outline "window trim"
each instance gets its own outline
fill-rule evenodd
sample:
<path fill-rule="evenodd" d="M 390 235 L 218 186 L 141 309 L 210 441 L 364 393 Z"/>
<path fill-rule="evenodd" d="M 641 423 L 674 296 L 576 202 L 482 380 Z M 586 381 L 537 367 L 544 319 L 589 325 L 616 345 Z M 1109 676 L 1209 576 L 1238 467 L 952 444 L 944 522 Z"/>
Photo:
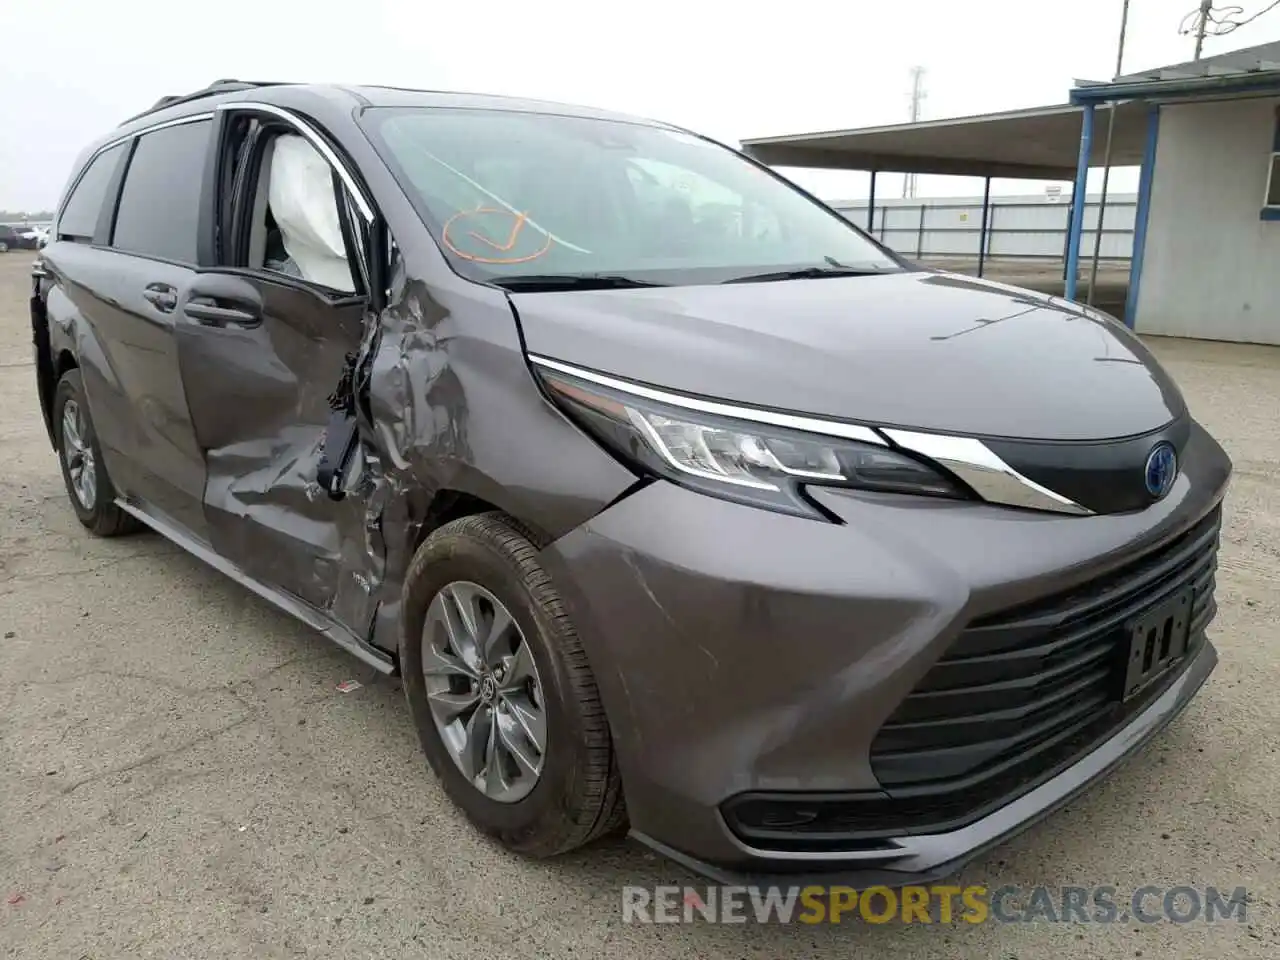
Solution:
<path fill-rule="evenodd" d="M 96 228 L 92 245 L 99 247 L 109 248 L 119 206 L 125 177 L 130 166 L 138 142 L 136 138 L 122 145 L 123 153 L 120 161 L 113 173 Z"/>
<path fill-rule="evenodd" d="M 319 132 L 297 114 L 285 108 L 256 101 L 235 101 L 218 105 L 216 113 L 237 112 L 257 112 L 270 114 L 296 128 L 298 132 L 308 140 L 336 172 L 350 192 L 362 217 L 371 225 L 375 219 L 373 206 L 345 163 Z"/>
<path fill-rule="evenodd" d="M 241 125 L 240 118 L 220 114 L 215 120 L 215 142 L 206 173 L 207 200 L 203 212 L 208 221 L 202 226 L 202 237 L 208 245 L 201 258 L 203 264 L 219 265 L 223 263 L 228 245 L 237 241 L 230 233 L 236 225 L 233 216 L 235 199 L 248 164 L 246 159 L 256 147 L 257 140 L 262 134 L 263 125 L 261 121 L 250 116 L 244 118 L 244 135 L 235 139 Z"/>
<path fill-rule="evenodd" d="M 1271 192 L 1276 180 L 1277 162 L 1280 158 L 1280 106 L 1274 112 L 1273 138 L 1270 152 L 1266 154 L 1267 170 L 1259 218 L 1264 221 L 1280 221 L 1280 202 L 1270 203 Z"/>
<path fill-rule="evenodd" d="M 1280 161 L 1280 150 L 1273 150 L 1267 157 L 1268 169 L 1262 208 L 1264 215 L 1274 213 L 1275 217 L 1264 216 L 1265 219 L 1280 218 L 1280 199 L 1276 202 L 1270 202 L 1273 188 L 1276 184 L 1277 178 L 1278 161 Z"/>

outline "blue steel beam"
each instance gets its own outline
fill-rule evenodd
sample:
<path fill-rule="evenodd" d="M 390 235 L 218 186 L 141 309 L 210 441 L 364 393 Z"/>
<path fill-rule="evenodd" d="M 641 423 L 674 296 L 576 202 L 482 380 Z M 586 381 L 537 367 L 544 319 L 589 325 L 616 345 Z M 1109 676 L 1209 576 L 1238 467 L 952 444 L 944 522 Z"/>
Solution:
<path fill-rule="evenodd" d="M 1160 108 L 1158 104 L 1152 104 L 1149 109 L 1147 133 L 1141 167 L 1135 215 L 1135 223 L 1129 282 L 1124 314 L 1124 322 L 1131 330 L 1135 325 L 1137 308 L 1142 272 L 1158 139 Z"/>
<path fill-rule="evenodd" d="M 1075 182 L 1073 189 L 1070 228 L 1068 233 L 1066 273 L 1064 295 L 1067 300 L 1075 300 L 1078 281 L 1080 244 L 1083 230 L 1083 223 L 1086 201 L 1087 179 L 1091 155 L 1094 120 L 1094 106 L 1090 102 L 1083 109 L 1080 147 Z"/>

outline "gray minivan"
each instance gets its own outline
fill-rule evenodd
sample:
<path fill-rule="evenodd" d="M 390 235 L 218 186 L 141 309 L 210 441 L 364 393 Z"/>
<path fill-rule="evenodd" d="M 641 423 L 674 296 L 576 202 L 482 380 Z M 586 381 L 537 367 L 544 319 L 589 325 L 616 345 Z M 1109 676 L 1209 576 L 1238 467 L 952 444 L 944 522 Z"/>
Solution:
<path fill-rule="evenodd" d="M 1140 341 L 1107 315 L 1048 295 L 911 266 L 806 193 L 740 153 L 670 125 L 557 104 L 393 89 L 226 82 L 170 99 L 101 138 L 79 161 L 35 270 L 31 308 L 40 401 L 76 516 L 99 536 L 152 527 L 385 673 L 399 673 L 426 757 L 454 801 L 477 826 L 528 856 L 552 856 L 624 827 L 655 849 L 719 879 L 806 875 L 900 884 L 939 876 L 1062 804 L 1158 731 L 1184 707 L 1213 669 L 1214 569 L 1229 460 Z"/>

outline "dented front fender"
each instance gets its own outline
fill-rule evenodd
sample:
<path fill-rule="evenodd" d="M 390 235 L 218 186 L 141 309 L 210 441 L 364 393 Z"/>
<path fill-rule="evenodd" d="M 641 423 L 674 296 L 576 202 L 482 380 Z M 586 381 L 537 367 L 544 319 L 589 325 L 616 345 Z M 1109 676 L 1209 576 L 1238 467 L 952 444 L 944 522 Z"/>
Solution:
<path fill-rule="evenodd" d="M 382 312 L 375 352 L 368 365 L 366 395 L 371 445 L 377 452 L 388 491 L 381 524 L 387 561 L 374 643 L 390 651 L 397 646 L 399 595 L 412 554 L 428 529 L 436 497 L 461 493 L 512 515 L 549 543 L 580 526 L 633 486 L 638 478 L 562 416 L 542 395 L 529 369 L 514 311 L 503 291 L 468 283 L 432 285 L 404 279 L 393 285 L 389 307 Z"/>

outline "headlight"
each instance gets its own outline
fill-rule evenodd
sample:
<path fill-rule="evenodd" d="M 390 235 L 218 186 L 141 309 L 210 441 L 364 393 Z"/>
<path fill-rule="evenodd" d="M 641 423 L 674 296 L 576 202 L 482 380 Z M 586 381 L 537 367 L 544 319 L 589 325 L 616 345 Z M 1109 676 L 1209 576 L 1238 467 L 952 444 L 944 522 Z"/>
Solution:
<path fill-rule="evenodd" d="M 939 468 L 892 448 L 871 428 L 815 420 L 678 396 L 569 368 L 554 361 L 535 358 L 535 370 L 557 404 L 608 448 L 629 464 L 703 493 L 797 515 L 830 520 L 803 492 L 807 484 L 911 495 L 970 499 L 970 491 Z"/>

